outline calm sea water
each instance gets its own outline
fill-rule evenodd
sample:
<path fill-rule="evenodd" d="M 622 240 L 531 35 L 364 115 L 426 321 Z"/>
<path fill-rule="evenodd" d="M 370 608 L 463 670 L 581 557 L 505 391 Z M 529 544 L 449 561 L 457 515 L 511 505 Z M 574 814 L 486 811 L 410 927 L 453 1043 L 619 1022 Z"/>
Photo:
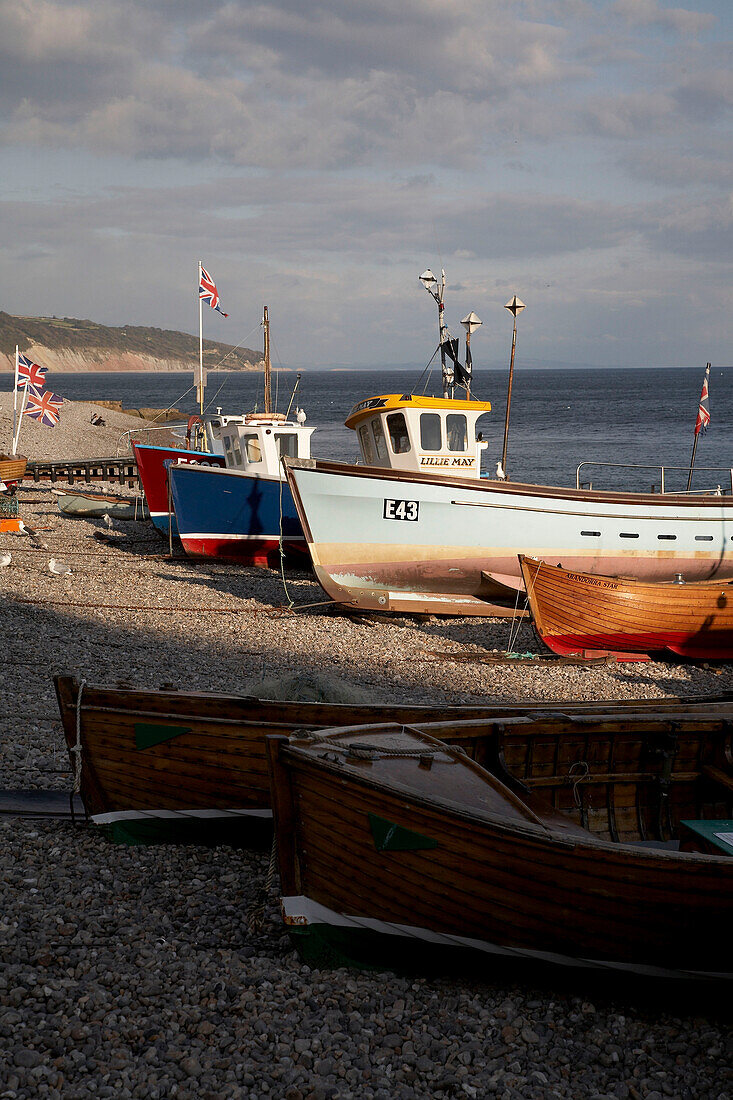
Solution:
<path fill-rule="evenodd" d="M 690 463 L 697 406 L 703 379 L 703 369 L 518 370 L 514 375 L 507 465 L 511 479 L 566 485 L 574 484 L 576 466 L 582 461 L 683 466 Z M 388 392 L 424 392 L 416 385 L 420 371 L 320 371 L 304 370 L 296 400 L 306 411 L 309 424 L 318 426 L 312 442 L 314 456 L 354 461 L 358 453 L 355 435 L 342 424 L 350 408 L 362 398 Z M 190 374 L 133 373 L 48 374 L 49 389 L 72 400 L 119 399 L 126 406 L 174 406 L 187 413 L 197 412 Z M 713 487 L 719 483 L 730 491 L 733 456 L 733 394 L 723 371 L 711 371 L 710 388 L 711 426 L 699 439 L 693 488 Z M 476 371 L 474 378 L 474 397 L 492 402 L 492 411 L 478 423 L 490 445 L 485 467 L 493 473 L 502 452 L 508 374 L 503 371 Z M 255 373 L 210 374 L 206 394 L 207 410 L 238 413 L 262 407 L 262 376 Z M 659 470 L 588 471 L 582 478 L 598 487 L 649 489 L 660 481 Z M 294 372 L 277 374 L 277 409 L 285 412 L 296 376 Z M 687 473 L 666 474 L 666 488 L 686 487 Z M 434 373 L 425 392 L 440 395 L 439 373 Z M 0 389 L 13 386 L 7 376 L 0 376 Z M 718 473 L 703 473 L 701 467 L 725 467 Z"/>

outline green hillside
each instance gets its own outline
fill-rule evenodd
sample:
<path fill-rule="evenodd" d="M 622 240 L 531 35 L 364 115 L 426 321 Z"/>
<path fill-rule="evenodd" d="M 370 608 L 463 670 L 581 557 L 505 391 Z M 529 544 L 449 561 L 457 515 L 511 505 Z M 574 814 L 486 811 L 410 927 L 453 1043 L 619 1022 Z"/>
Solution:
<path fill-rule="evenodd" d="M 21 352 L 32 345 L 39 344 L 52 349 L 82 351 L 89 349 L 102 350 L 119 354 L 126 352 L 153 356 L 160 359 L 177 359 L 192 366 L 199 361 L 199 343 L 197 337 L 176 331 L 140 326 L 107 327 L 91 321 L 65 317 L 16 317 L 0 311 L 0 352 L 13 356 L 17 343 Z M 212 367 L 226 358 L 226 367 L 230 369 L 244 369 L 262 360 L 262 352 L 248 348 L 233 349 L 230 345 L 205 339 L 204 344 L 205 365 Z"/>

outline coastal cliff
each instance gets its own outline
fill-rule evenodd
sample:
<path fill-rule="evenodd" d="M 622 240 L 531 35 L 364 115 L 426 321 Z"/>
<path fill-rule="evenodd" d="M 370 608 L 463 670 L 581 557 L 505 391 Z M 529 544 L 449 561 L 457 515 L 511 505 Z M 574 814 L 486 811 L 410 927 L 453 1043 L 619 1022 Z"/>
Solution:
<path fill-rule="evenodd" d="M 107 327 L 90 321 L 71 318 L 16 317 L 0 311 L 0 371 L 14 372 L 16 343 L 20 352 L 54 372 L 171 372 L 190 371 L 198 364 L 199 352 L 198 337 L 175 331 L 139 326 Z M 204 344 L 204 364 L 207 369 L 250 371 L 262 369 L 262 353 L 249 348 L 235 348 L 226 344 L 207 340 Z"/>

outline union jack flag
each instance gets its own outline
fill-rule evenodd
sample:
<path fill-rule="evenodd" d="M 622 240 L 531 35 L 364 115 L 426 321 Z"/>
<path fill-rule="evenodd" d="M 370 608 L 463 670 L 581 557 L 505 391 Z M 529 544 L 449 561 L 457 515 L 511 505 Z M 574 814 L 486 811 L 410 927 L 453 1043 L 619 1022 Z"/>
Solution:
<path fill-rule="evenodd" d="M 221 313 L 225 317 L 229 316 L 221 308 L 217 288 L 213 280 L 207 271 L 201 266 L 201 280 L 199 290 L 199 294 L 200 300 L 208 302 L 213 309 Z"/>
<path fill-rule="evenodd" d="M 709 392 L 708 387 L 711 363 L 707 363 L 698 410 L 695 428 L 695 437 L 699 434 L 701 430 L 705 430 L 708 426 L 710 422 L 709 399 Z"/>
<path fill-rule="evenodd" d="M 18 388 L 21 389 L 25 388 L 29 385 L 34 388 L 42 390 L 45 385 L 45 376 L 47 368 L 41 366 L 31 361 L 24 354 L 18 354 Z"/>
<path fill-rule="evenodd" d="M 60 419 L 60 409 L 64 399 L 48 391 L 41 392 L 30 388 L 28 392 L 27 405 L 23 413 L 50 427 L 56 426 Z"/>

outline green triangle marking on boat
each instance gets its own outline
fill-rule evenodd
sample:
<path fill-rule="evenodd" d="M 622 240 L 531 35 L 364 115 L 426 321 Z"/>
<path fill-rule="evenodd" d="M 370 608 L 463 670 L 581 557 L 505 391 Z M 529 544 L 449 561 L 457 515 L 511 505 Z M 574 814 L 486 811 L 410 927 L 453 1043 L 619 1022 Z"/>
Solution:
<path fill-rule="evenodd" d="M 437 848 L 438 844 L 437 840 L 423 835 L 382 818 L 370 812 L 368 818 L 376 849 L 380 851 L 406 851 Z"/>
<path fill-rule="evenodd" d="M 191 733 L 191 727 L 186 727 L 146 723 L 135 723 L 134 727 L 135 735 L 135 746 L 137 750 L 146 749 L 187 733 Z"/>

